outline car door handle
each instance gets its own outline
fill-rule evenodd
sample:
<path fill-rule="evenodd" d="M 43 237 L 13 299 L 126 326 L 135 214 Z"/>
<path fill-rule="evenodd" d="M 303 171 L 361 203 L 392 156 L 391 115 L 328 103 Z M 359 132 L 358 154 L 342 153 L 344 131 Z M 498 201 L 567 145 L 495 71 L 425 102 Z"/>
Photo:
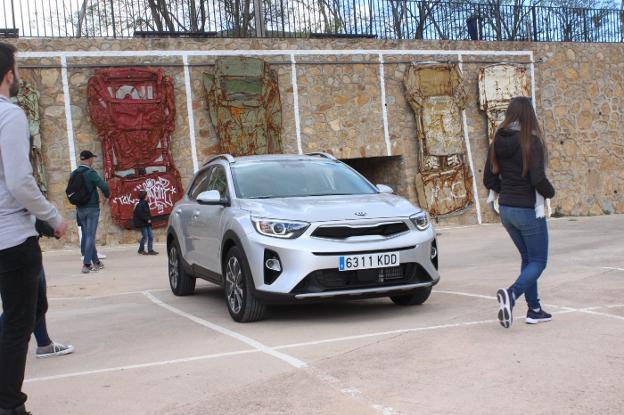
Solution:
<path fill-rule="evenodd" d="M 179 209 L 176 209 L 175 213 L 176 215 L 180 215 L 182 213 L 182 209 L 181 208 L 177 208 Z"/>
<path fill-rule="evenodd" d="M 193 215 L 194 217 L 198 217 L 200 215 L 200 211 L 199 210 L 195 210 L 197 211 L 194 211 Z"/>

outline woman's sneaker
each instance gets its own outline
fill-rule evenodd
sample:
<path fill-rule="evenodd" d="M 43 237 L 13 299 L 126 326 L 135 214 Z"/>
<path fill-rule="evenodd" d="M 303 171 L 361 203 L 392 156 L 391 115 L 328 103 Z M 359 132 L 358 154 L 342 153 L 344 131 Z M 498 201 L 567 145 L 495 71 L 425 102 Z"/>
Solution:
<path fill-rule="evenodd" d="M 82 273 L 86 274 L 92 272 L 97 272 L 98 270 L 98 269 L 90 265 L 84 265 L 83 263 L 82 272 Z"/>
<path fill-rule="evenodd" d="M 546 312 L 540 307 L 539 311 L 534 311 L 533 309 L 529 309 L 527 313 L 526 322 L 528 324 L 539 324 L 537 323 L 547 322 L 552 320 L 552 315 Z"/>
<path fill-rule="evenodd" d="M 41 347 L 37 347 L 36 354 L 36 358 L 44 358 L 56 356 L 60 356 L 70 354 L 74 352 L 74 348 L 71 344 L 66 346 L 62 344 L 53 342 L 49 346 Z"/>
<path fill-rule="evenodd" d="M 513 306 L 513 294 L 510 289 L 499 289 L 497 292 L 497 298 L 499 305 L 498 319 L 500 324 L 505 328 L 510 328 L 512 324 L 513 320 L 512 312 Z"/>

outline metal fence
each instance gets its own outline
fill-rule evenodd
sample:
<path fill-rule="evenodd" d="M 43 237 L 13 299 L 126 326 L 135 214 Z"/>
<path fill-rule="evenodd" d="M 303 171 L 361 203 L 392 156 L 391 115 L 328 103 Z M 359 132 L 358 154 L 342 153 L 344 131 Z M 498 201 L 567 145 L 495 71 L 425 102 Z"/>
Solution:
<path fill-rule="evenodd" d="M 617 10 L 531 6 L 496 5 L 485 3 L 472 3 L 406 0 L 4 0 L 0 11 L 0 36 L 41 37 L 113 37 L 118 38 L 162 36 L 225 37 L 293 37 L 312 38 L 335 37 L 357 37 L 387 39 L 566 41 L 579 42 L 624 42 L 624 11 Z"/>

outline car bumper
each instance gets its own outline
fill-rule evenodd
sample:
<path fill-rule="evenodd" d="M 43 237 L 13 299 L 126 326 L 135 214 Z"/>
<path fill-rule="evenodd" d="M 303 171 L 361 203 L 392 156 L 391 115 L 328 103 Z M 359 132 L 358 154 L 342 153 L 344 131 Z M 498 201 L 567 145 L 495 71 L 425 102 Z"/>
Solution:
<path fill-rule="evenodd" d="M 353 298 L 396 295 L 420 288 L 435 285 L 439 280 L 436 260 L 432 258 L 432 247 L 435 243 L 435 233 L 432 227 L 424 231 L 413 231 L 382 241 L 350 242 L 326 240 L 319 238 L 303 237 L 292 240 L 287 240 L 263 236 L 255 232 L 247 234 L 243 244 L 256 289 L 257 296 L 266 300 L 289 300 L 298 301 L 320 299 Z M 318 276 L 320 272 L 325 273 L 327 277 L 335 279 L 347 275 L 337 270 L 340 255 L 352 255 L 363 253 L 396 252 L 400 252 L 400 266 L 405 274 L 413 274 L 413 278 L 406 278 L 378 283 L 374 280 L 351 287 L 343 286 L 336 289 L 329 287 L 311 287 L 304 280 Z M 282 270 L 274 281 L 267 280 L 265 274 L 265 256 L 267 252 L 275 253 L 279 259 Z"/>

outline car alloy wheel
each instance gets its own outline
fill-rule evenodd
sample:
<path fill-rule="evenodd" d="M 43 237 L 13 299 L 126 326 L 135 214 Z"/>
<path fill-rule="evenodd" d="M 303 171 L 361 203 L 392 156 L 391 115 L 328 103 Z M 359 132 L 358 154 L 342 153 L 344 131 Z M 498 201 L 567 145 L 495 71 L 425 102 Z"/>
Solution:
<path fill-rule="evenodd" d="M 235 256 L 231 256 L 227 264 L 226 275 L 226 290 L 227 300 L 231 311 L 237 314 L 239 313 L 243 305 L 244 288 L 243 287 L 243 274 L 240 263 Z"/>
<path fill-rule="evenodd" d="M 246 257 L 243 251 L 236 246 L 232 246 L 228 252 L 223 263 L 224 287 L 224 292 L 228 310 L 232 318 L 238 322 L 249 322 L 259 320 L 263 318 L 266 308 L 265 304 L 255 297 L 254 292 L 254 284 Z"/>
<path fill-rule="evenodd" d="M 184 269 L 180 252 L 180 248 L 176 241 L 172 241 L 168 248 L 168 270 L 170 287 L 174 295 L 179 296 L 186 296 L 194 293 L 196 282 L 196 278 Z"/>
<path fill-rule="evenodd" d="M 178 255 L 176 247 L 173 243 L 169 250 L 169 256 L 168 260 L 169 264 L 169 280 L 172 290 L 176 290 L 178 286 L 179 282 L 179 266 Z"/>

